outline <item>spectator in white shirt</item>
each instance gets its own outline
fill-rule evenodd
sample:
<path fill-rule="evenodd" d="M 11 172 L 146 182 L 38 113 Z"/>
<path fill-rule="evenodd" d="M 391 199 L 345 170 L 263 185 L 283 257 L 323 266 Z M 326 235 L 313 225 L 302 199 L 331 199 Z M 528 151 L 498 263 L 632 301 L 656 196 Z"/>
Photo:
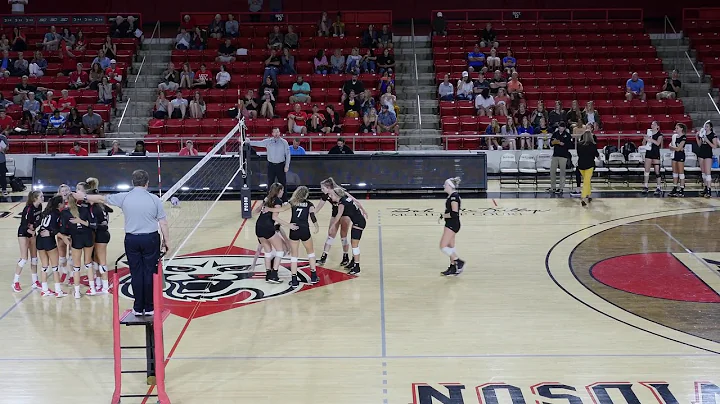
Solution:
<path fill-rule="evenodd" d="M 223 89 L 227 88 L 231 78 L 230 74 L 226 71 L 226 69 L 224 65 L 220 65 L 220 70 L 216 75 L 216 88 Z"/>
<path fill-rule="evenodd" d="M 438 92 L 441 101 L 454 101 L 454 88 L 453 84 L 449 80 L 449 74 L 444 75 L 444 81 L 439 85 Z"/>
<path fill-rule="evenodd" d="M 183 95 L 181 91 L 178 91 L 175 98 L 170 103 L 172 106 L 172 113 L 171 118 L 180 119 L 185 119 L 186 114 L 188 106 L 188 100 L 183 98 Z"/>
<path fill-rule="evenodd" d="M 463 71 L 461 80 L 458 81 L 457 85 L 457 89 L 456 98 L 459 100 L 472 100 L 473 96 L 474 84 L 472 80 L 471 80 L 467 71 Z"/>
<path fill-rule="evenodd" d="M 489 88 L 484 88 L 480 93 L 475 99 L 475 107 L 477 111 L 477 116 L 487 116 L 492 117 L 495 104 L 494 98 L 490 93 Z"/>

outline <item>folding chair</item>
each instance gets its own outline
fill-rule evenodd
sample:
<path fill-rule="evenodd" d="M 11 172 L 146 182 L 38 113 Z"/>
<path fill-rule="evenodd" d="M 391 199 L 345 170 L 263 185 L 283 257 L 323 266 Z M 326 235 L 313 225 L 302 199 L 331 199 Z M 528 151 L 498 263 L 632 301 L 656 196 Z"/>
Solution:
<path fill-rule="evenodd" d="M 628 173 L 628 169 L 625 165 L 626 162 L 623 154 L 618 152 L 610 154 L 607 161 L 607 166 L 609 170 L 608 177 L 608 182 L 612 183 L 613 176 L 617 176 L 621 178 L 623 183 L 629 186 L 627 179 Z"/>
<path fill-rule="evenodd" d="M 518 162 L 514 154 L 510 153 L 506 153 L 501 157 L 500 170 L 500 187 L 506 183 L 516 185 L 514 186 L 519 187 L 518 179 L 519 173 Z M 503 182 L 508 176 L 512 178 L 512 182 Z"/>
<path fill-rule="evenodd" d="M 533 184 L 536 190 L 538 187 L 538 171 L 536 167 L 536 160 L 534 156 L 529 154 L 522 154 L 519 159 L 518 167 L 519 171 L 518 180 L 518 186 L 526 183 Z M 532 182 L 524 182 L 529 180 Z"/>

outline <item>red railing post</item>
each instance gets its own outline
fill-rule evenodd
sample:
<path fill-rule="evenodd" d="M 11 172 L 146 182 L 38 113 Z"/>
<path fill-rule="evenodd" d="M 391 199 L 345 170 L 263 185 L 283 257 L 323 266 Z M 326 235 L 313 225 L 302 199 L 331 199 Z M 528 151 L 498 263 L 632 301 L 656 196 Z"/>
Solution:
<path fill-rule="evenodd" d="M 153 296 L 155 316 L 153 323 L 154 332 L 155 360 L 156 385 L 158 397 L 159 404 L 170 404 L 170 400 L 167 394 L 165 386 L 165 361 L 163 331 L 163 324 L 165 315 L 163 305 L 164 278 L 163 274 L 162 261 L 158 262 L 158 273 L 154 275 L 154 291 Z"/>
<path fill-rule="evenodd" d="M 112 276 L 113 300 L 113 313 L 112 317 L 113 325 L 113 344 L 114 366 L 114 373 L 115 387 L 111 403 L 114 404 L 120 404 L 120 399 L 122 382 L 121 365 L 121 353 L 120 330 L 119 307 L 119 289 L 120 289 L 118 273 L 115 271 Z"/>

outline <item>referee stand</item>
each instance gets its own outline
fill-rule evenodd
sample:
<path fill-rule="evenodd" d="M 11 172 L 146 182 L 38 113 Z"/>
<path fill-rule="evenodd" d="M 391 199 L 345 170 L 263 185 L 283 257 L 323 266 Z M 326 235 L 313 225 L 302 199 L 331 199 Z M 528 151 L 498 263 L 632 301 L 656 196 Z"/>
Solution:
<path fill-rule="evenodd" d="M 114 351 L 114 369 L 115 387 L 111 403 L 119 404 L 122 398 L 146 398 L 157 397 L 157 404 L 170 404 L 171 402 L 166 392 L 165 385 L 165 358 L 163 338 L 163 323 L 170 314 L 170 310 L 164 309 L 163 304 L 163 298 L 164 280 L 162 266 L 162 254 L 158 263 L 158 271 L 154 275 L 153 300 L 156 315 L 150 316 L 135 316 L 130 308 L 120 313 L 119 301 L 120 287 L 117 268 L 120 260 L 126 256 L 123 254 L 115 263 L 115 271 L 112 276 L 112 283 L 114 287 L 113 296 L 113 329 Z M 141 373 L 146 374 L 147 385 L 157 388 L 157 394 L 149 394 L 152 389 L 145 394 L 121 394 L 122 374 L 136 374 Z M 146 345 L 136 346 L 121 346 L 120 325 L 131 326 L 144 326 Z M 146 370 L 122 370 L 122 350 L 144 350 L 146 357 Z"/>

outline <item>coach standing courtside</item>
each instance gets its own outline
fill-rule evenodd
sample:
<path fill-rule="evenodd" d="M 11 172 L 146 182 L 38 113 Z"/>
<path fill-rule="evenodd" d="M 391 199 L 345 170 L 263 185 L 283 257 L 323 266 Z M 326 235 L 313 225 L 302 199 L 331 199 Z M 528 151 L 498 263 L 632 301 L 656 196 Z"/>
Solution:
<path fill-rule="evenodd" d="M 272 130 L 272 137 L 264 139 L 260 141 L 250 141 L 250 145 L 256 147 L 262 147 L 266 148 L 268 165 L 268 176 L 267 185 L 268 187 L 275 182 L 281 183 L 286 190 L 286 174 L 289 169 L 291 157 L 288 142 L 281 137 L 280 131 L 277 127 Z"/>
<path fill-rule="evenodd" d="M 153 299 L 153 275 L 157 270 L 161 249 L 161 239 L 158 230 L 158 223 L 162 234 L 162 245 L 166 251 L 169 250 L 169 230 L 165 212 L 160 198 L 148 192 L 149 176 L 145 170 L 135 170 L 132 175 L 132 182 L 134 187 L 131 191 L 107 196 L 97 195 L 88 195 L 81 193 L 73 193 L 76 199 L 94 203 L 101 202 L 121 208 L 125 219 L 125 250 L 131 272 L 131 283 L 135 300 L 132 314 L 149 316 L 154 314 Z"/>

